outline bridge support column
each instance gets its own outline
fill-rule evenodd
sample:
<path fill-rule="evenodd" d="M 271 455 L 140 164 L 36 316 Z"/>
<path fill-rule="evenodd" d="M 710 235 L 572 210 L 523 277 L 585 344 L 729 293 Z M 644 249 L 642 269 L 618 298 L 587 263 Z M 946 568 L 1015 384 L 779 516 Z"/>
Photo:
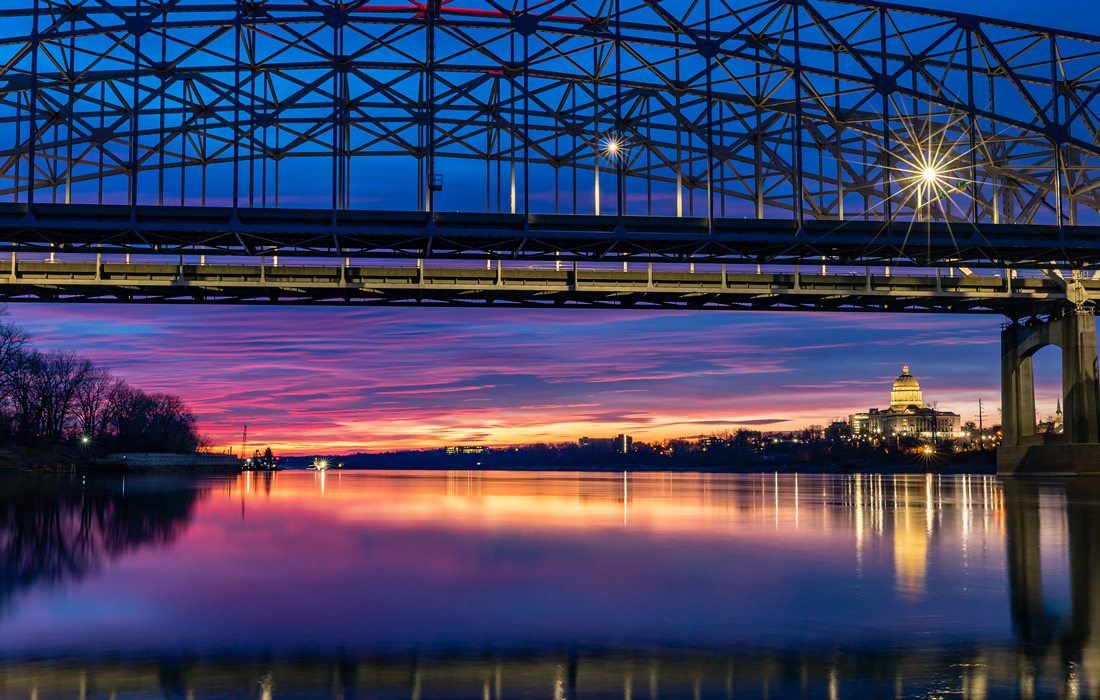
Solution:
<path fill-rule="evenodd" d="M 1064 434 L 1068 443 L 1100 443 L 1100 393 L 1098 381 L 1098 355 L 1096 321 L 1091 311 L 1080 310 L 1068 315 L 1059 321 L 1062 325 L 1063 352 Z"/>
<path fill-rule="evenodd" d="M 1002 419 L 1003 441 L 997 455 L 998 471 L 1002 474 L 1026 473 L 1055 474 L 1100 473 L 1100 383 L 1098 369 L 1096 320 L 1091 308 L 1077 307 L 1062 316 L 1043 321 L 1034 318 L 1025 324 L 1014 322 L 1002 331 Z M 1037 436 L 1032 355 L 1050 344 L 1062 349 L 1063 434 Z"/>
<path fill-rule="evenodd" d="M 1033 362 L 1031 356 L 1021 357 L 1019 337 L 1022 327 L 1014 325 L 1002 330 L 1002 423 L 1003 439 L 1002 444 L 1015 446 L 1031 444 L 1037 440 L 1035 414 Z"/>

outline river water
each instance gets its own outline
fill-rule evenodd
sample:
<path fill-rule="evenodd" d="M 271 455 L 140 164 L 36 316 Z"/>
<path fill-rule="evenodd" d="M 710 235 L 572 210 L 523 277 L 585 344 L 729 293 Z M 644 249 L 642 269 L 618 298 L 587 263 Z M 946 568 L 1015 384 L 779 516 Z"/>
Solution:
<path fill-rule="evenodd" d="M 861 476 L 493 472 L 349 472 L 331 470 L 194 479 L 166 476 L 107 477 L 0 475 L 0 698 L 481 698 L 601 698 L 1094 697 L 1100 695 L 1100 481 L 1007 481 L 985 476 Z"/>

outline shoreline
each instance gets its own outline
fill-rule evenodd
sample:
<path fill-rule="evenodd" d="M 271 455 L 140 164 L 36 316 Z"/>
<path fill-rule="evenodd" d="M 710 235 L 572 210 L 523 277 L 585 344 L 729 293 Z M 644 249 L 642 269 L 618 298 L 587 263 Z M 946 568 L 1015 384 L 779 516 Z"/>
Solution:
<path fill-rule="evenodd" d="M 430 452 L 359 454 L 344 457 L 346 466 L 328 468 L 330 472 L 377 471 L 440 471 L 600 473 L 677 473 L 732 474 L 782 473 L 787 474 L 957 474 L 996 475 L 995 453 L 991 451 L 940 455 L 932 460 L 912 459 L 881 460 L 865 458 L 785 461 L 753 460 L 742 463 L 714 464 L 679 464 L 606 460 L 571 463 L 553 460 L 513 464 L 504 453 L 495 458 L 478 455 L 446 455 Z M 0 445 L 0 470 L 44 473 L 163 473 L 203 475 L 244 473 L 238 465 L 204 464 L 205 458 L 196 459 L 194 464 L 188 464 L 185 455 L 174 455 L 163 464 L 147 465 L 83 454 L 79 449 L 68 446 L 30 447 Z M 310 471 L 311 457 L 294 456 L 283 458 L 278 471 Z"/>
<path fill-rule="evenodd" d="M 509 453 L 503 452 L 496 455 L 447 455 L 434 451 L 369 454 L 358 454 L 329 458 L 330 463 L 343 460 L 343 467 L 329 467 L 330 471 L 481 471 L 590 472 L 732 473 L 791 473 L 824 474 L 887 473 L 996 474 L 996 452 L 990 451 L 939 455 L 931 459 L 912 458 L 879 459 L 863 457 L 849 459 L 835 458 L 812 460 L 750 460 L 720 464 L 676 463 L 607 458 L 590 461 L 527 460 L 520 464 L 511 463 Z M 282 458 L 280 468 L 287 471 L 305 471 L 312 461 L 310 457 L 293 456 Z"/>
<path fill-rule="evenodd" d="M 588 473 L 598 474 L 615 473 L 709 474 L 726 474 L 735 475 L 744 474 L 837 475 L 874 474 L 885 475 L 927 474 L 952 475 L 996 475 L 995 465 L 984 465 L 974 468 L 937 469 L 917 466 L 892 468 L 863 467 L 855 469 L 829 465 L 813 468 L 757 467 L 753 468 L 711 468 L 701 467 L 675 468 L 656 466 L 627 465 L 622 467 L 610 466 L 584 467 L 546 467 L 464 466 L 351 467 L 323 469 L 327 473 L 372 472 L 499 472 L 561 473 L 565 474 Z M 289 467 L 276 470 L 282 472 L 307 473 L 317 473 L 316 470 L 294 467 Z"/>
<path fill-rule="evenodd" d="M 147 465 L 139 462 L 131 463 L 114 457 L 89 454 L 77 447 L 65 445 L 39 446 L 9 445 L 0 445 L 0 470 L 39 473 L 94 473 L 115 474 L 136 473 L 229 474 L 241 472 L 240 467 L 223 464 L 203 463 L 212 461 L 202 453 L 194 453 L 199 456 L 191 463 L 189 453 L 152 453 L 166 458 L 164 465 Z"/>
<path fill-rule="evenodd" d="M 958 465 L 951 468 L 940 468 L 915 465 L 894 467 L 866 466 L 855 468 L 833 465 L 793 468 L 778 466 L 769 468 L 762 465 L 754 467 L 722 468 L 695 467 L 679 468 L 640 465 L 575 467 L 547 467 L 465 466 L 343 467 L 317 471 L 296 467 L 280 468 L 276 470 L 243 470 L 180 466 L 156 468 L 144 468 L 105 466 L 91 464 L 19 466 L 0 461 L 0 472 L 49 475 L 61 474 L 112 475 L 175 475 L 201 477 L 212 476 L 235 476 L 240 474 L 307 473 L 432 472 L 499 472 L 543 474 L 681 474 L 736 475 L 770 474 L 824 476 L 873 475 L 919 475 L 932 474 L 946 476 L 997 476 L 994 465 Z"/>

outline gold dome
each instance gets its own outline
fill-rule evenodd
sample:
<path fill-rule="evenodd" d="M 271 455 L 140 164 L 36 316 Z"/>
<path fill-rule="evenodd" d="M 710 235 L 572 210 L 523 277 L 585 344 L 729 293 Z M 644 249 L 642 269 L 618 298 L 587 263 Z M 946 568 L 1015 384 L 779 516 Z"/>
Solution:
<path fill-rule="evenodd" d="M 891 409 L 900 410 L 910 406 L 922 408 L 923 404 L 922 394 L 919 383 L 909 372 L 909 366 L 905 363 L 901 374 L 894 382 L 891 393 Z"/>

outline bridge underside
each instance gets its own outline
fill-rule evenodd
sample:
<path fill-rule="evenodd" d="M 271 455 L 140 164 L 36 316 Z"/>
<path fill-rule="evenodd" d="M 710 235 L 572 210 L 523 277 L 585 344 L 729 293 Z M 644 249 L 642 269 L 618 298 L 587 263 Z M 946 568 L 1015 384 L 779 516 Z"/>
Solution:
<path fill-rule="evenodd" d="M 968 275 L 959 277 L 782 273 L 671 272 L 656 270 L 650 265 L 631 265 L 628 270 L 588 270 L 564 264 L 560 269 L 536 269 L 497 264 L 490 268 L 412 266 L 376 267 L 273 265 L 180 265 L 143 263 L 47 262 L 0 263 L 0 301 L 36 301 L 156 303 L 356 305 L 438 305 L 461 306 L 633 308 L 982 313 L 1016 316 L 1056 312 L 1065 305 L 1065 287 L 1054 279 Z M 1084 287 L 1100 294 L 1100 282 L 1088 281 Z"/>
<path fill-rule="evenodd" d="M 1085 268 L 1100 265 L 1100 238 L 1095 227 L 1010 224 L 971 224 L 811 220 L 674 218 L 480 213 L 376 211 L 143 206 L 2 204 L 0 208 L 0 250 L 30 252 L 139 253 L 332 257 L 554 260 L 784 264 L 804 262 L 841 264 L 1042 268 L 1059 267 Z"/>

